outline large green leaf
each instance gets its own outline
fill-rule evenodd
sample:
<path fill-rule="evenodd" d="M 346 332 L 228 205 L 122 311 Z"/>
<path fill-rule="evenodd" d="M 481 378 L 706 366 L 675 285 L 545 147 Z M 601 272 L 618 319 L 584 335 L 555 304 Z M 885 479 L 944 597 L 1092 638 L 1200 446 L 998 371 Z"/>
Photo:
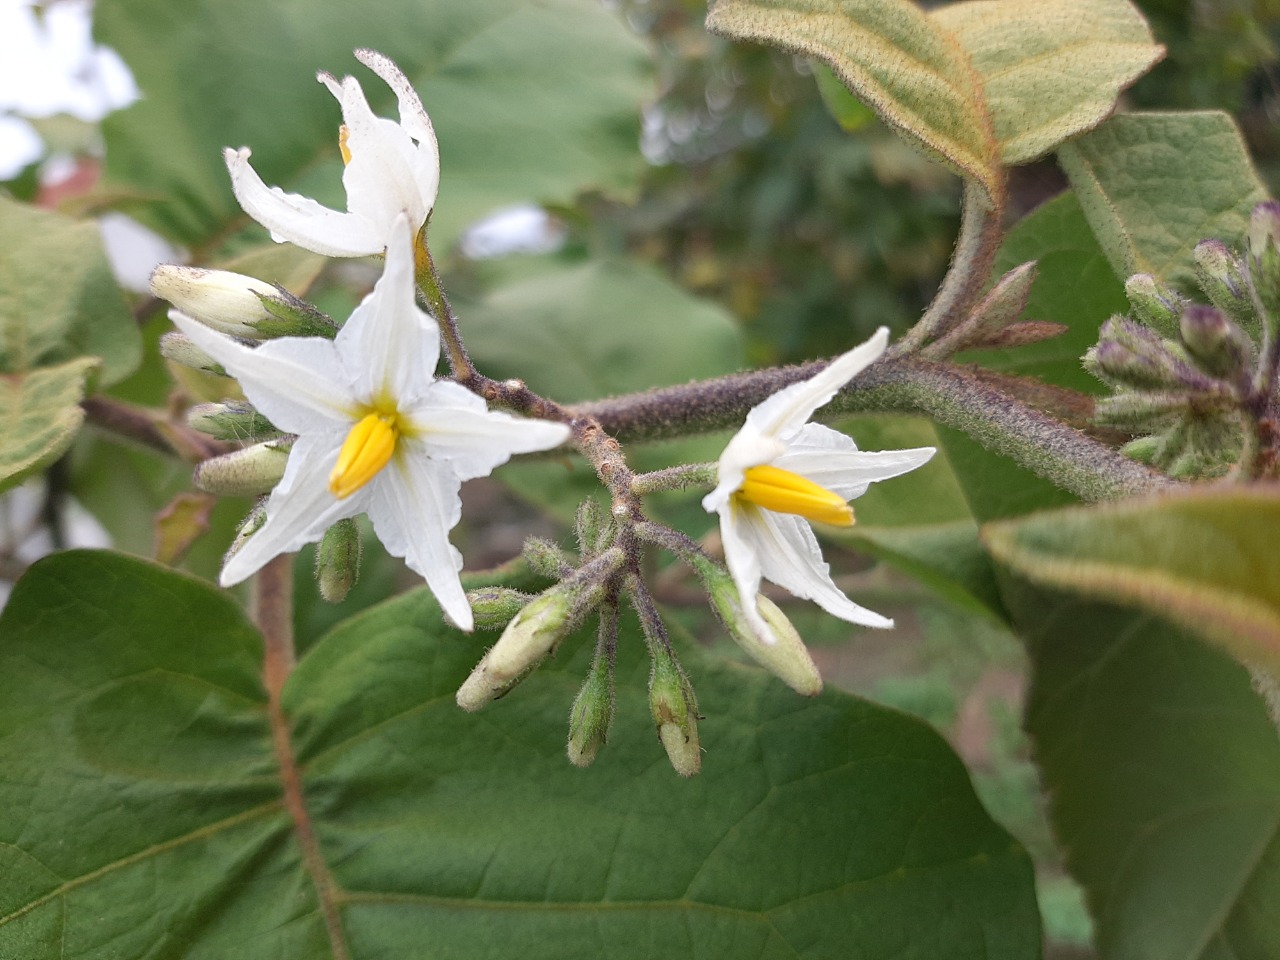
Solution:
<path fill-rule="evenodd" d="M 104 385 L 111 385 L 131 373 L 141 359 L 141 338 L 110 270 L 97 224 L 91 220 L 76 220 L 0 197 L 0 374 L 19 374 L 85 356 L 101 358 L 101 379 Z"/>
<path fill-rule="evenodd" d="M 203 0 L 177 5 L 161 0 L 103 0 L 94 11 L 98 38 L 118 50 L 133 70 L 144 97 L 106 122 L 107 182 L 139 196 L 138 216 L 176 240 L 199 246 L 240 217 L 220 154 L 222 147 L 248 145 L 265 180 L 343 207 L 337 134 L 340 117 L 335 100 L 313 80 L 317 70 L 356 75 L 377 112 L 393 115 L 392 92 L 353 59 L 351 49 L 367 45 L 397 61 L 421 94 L 441 142 L 442 190 L 432 222 L 435 246 L 442 249 L 466 223 L 502 204 L 529 200 L 568 201 L 582 187 L 628 188 L 638 172 L 638 106 L 650 94 L 644 48 L 613 15 L 591 0 L 548 0 L 535 4 L 511 0 L 386 0 L 358 17 L 349 5 L 313 0 L 277 4 L 246 0 Z"/>
<path fill-rule="evenodd" d="M 906 716 L 834 692 L 805 701 L 760 671 L 708 662 L 696 649 L 682 651 L 699 692 L 705 757 L 702 776 L 683 782 L 669 769 L 649 726 L 642 645 L 632 627 L 623 632 L 616 734 L 592 769 L 578 771 L 564 759 L 564 716 L 586 669 L 588 650 L 562 653 L 509 697 L 475 717 L 457 710 L 452 693 L 479 655 L 482 645 L 442 627 L 438 607 L 422 592 L 406 595 L 336 628 L 301 662 L 284 693 L 288 726 L 275 741 L 301 771 L 291 808 L 281 797 L 280 765 L 256 668 L 260 640 L 227 597 L 199 581 L 114 555 L 72 551 L 37 564 L 19 584 L 0 619 L 0 953 L 28 960 L 156 956 L 263 958 L 465 958 L 734 957 L 1035 958 L 1040 942 L 1029 861 L 979 807 L 960 763 L 935 732 Z"/>
<path fill-rule="evenodd" d="M 1280 527 L 1280 496 L 1274 488 L 1198 489 L 1187 494 L 1041 514 L 1019 521 L 991 525 L 984 530 L 984 539 L 996 560 L 1035 584 L 1075 592 L 1087 597 L 1129 605 L 1167 618 L 1188 631 L 1219 644 L 1247 664 L 1264 667 L 1280 678 L 1280 550 L 1276 549 L 1275 534 Z"/>
<path fill-rule="evenodd" d="M 1073 874 L 1084 885 L 1095 922 L 1100 960 L 1272 960 L 1280 937 L 1274 905 L 1280 897 L 1280 740 L 1244 668 L 1161 619 L 1009 579 L 1004 596 L 1032 655 L 1034 672 L 1025 725 L 1034 738 L 1055 828 Z"/>
<path fill-rule="evenodd" d="M 947 4 L 931 14 L 936 22 L 960 41 L 981 77 L 1003 164 L 1010 166 L 1025 163 L 1049 152 L 1065 140 L 1095 127 L 1110 114 L 1120 92 L 1149 70 L 1163 55 L 1163 48 L 1153 42 L 1150 29 L 1137 9 L 1127 0 L 982 0 Z"/>
<path fill-rule="evenodd" d="M 34 472 L 48 465 L 69 448 L 84 419 L 84 412 L 80 405 L 88 382 L 100 365 L 97 358 L 81 358 L 56 366 L 42 367 L 26 374 L 0 374 L 0 491 L 10 488 Z"/>
<path fill-rule="evenodd" d="M 1064 146 L 1058 155 L 1093 229 L 1119 278 L 1143 271 L 1192 291 L 1195 280 L 1190 251 L 1202 239 L 1217 238 L 1238 247 L 1253 205 L 1266 198 L 1266 190 L 1253 167 L 1241 135 L 1229 115 L 1219 112 L 1117 115 L 1093 133 Z"/>
<path fill-rule="evenodd" d="M 909 0 L 717 0 L 707 16 L 707 29 L 735 40 L 762 42 L 816 58 L 828 64 L 846 85 L 887 124 L 962 175 L 980 183 L 991 197 L 1002 196 L 997 145 L 983 96 L 981 80 L 957 40 Z"/>

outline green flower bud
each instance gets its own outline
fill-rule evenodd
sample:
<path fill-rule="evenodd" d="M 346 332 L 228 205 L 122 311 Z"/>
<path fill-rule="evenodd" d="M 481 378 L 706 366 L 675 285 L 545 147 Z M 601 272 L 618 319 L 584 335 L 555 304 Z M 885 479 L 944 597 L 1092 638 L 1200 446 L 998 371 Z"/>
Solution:
<path fill-rule="evenodd" d="M 732 637 L 749 657 L 803 696 L 814 696 L 821 692 L 823 685 L 821 676 L 801 638 L 783 612 L 770 600 L 761 594 L 756 597 L 757 609 L 771 631 L 768 636 L 759 636 L 742 609 L 739 592 L 728 572 L 718 564 L 704 557 L 690 556 L 690 560 L 703 583 L 714 610 Z"/>
<path fill-rule="evenodd" d="M 650 679 L 649 700 L 652 715 L 659 738 L 675 771 L 682 777 L 690 777 L 700 772 L 701 754 L 697 726 L 697 703 L 691 684 L 681 667 L 669 651 L 659 647 L 651 650 L 653 665 Z"/>
<path fill-rule="evenodd" d="M 1252 299 L 1244 265 L 1221 241 L 1212 239 L 1203 241 L 1194 248 L 1193 255 L 1199 285 L 1212 304 L 1238 323 L 1252 335 L 1257 335 L 1260 323 Z"/>
<path fill-rule="evenodd" d="M 587 767 L 594 761 L 600 748 L 606 743 L 615 712 L 615 687 L 612 661 L 608 658 L 598 656 L 593 663 L 590 671 L 571 709 L 567 753 L 569 760 L 578 767 Z"/>
<path fill-rule="evenodd" d="M 149 286 L 155 295 L 170 302 L 183 313 L 222 333 L 238 337 L 256 339 L 281 336 L 335 336 L 337 328 L 327 316 L 282 288 L 257 279 L 232 272 L 169 264 L 162 264 L 153 271 Z"/>
<path fill-rule="evenodd" d="M 200 490 L 220 496 L 258 496 L 269 492 L 282 480 L 293 438 L 263 442 L 204 461 L 195 468 L 193 482 Z"/>
<path fill-rule="evenodd" d="M 254 325 L 260 338 L 271 338 L 289 336 L 305 337 L 315 336 L 333 339 L 339 328 L 330 317 L 308 302 L 296 297 L 282 286 L 274 285 L 274 291 L 271 295 L 257 294 L 268 315 Z"/>
<path fill-rule="evenodd" d="M 572 598 L 562 585 L 550 589 L 523 606 L 458 690 L 455 699 L 462 709 L 472 713 L 510 691 L 554 649 L 571 627 Z"/>
<path fill-rule="evenodd" d="M 316 552 L 315 575 L 321 596 L 330 603 L 340 603 L 358 580 L 362 553 L 362 545 L 359 530 L 354 517 L 337 521 L 327 530 L 321 539 Z"/>
<path fill-rule="evenodd" d="M 1192 303 L 1185 309 L 1180 322 L 1182 340 L 1190 353 L 1204 370 L 1214 376 L 1247 390 L 1251 379 L 1254 360 L 1252 342 L 1242 329 L 1217 308 Z"/>
<path fill-rule="evenodd" d="M 1150 328 L 1170 338 L 1177 336 L 1178 323 L 1185 301 L 1178 293 L 1148 274 L 1135 274 L 1126 281 L 1125 290 L 1136 318 Z"/>
<path fill-rule="evenodd" d="M 204 372 L 224 377 L 228 375 L 224 367 L 201 349 L 192 341 L 184 335 L 176 332 L 168 332 L 160 337 L 158 347 L 161 356 L 176 363 Z"/>
<path fill-rule="evenodd" d="M 1143 436 L 1128 442 L 1120 448 L 1121 453 L 1139 462 L 1151 465 L 1155 464 L 1157 455 L 1161 442 L 1156 436 Z"/>
<path fill-rule="evenodd" d="M 522 552 L 524 558 L 534 572 L 551 579 L 561 579 L 572 571 L 573 567 L 568 556 L 557 544 L 540 537 L 530 537 L 525 540 Z"/>
<path fill-rule="evenodd" d="M 1170 426 L 1190 410 L 1192 398 L 1187 392 L 1163 391 L 1136 391 L 1122 393 L 1109 397 L 1101 398 L 1097 401 L 1093 419 L 1098 424 L 1132 432 L 1156 433 Z"/>
<path fill-rule="evenodd" d="M 1254 291 L 1263 309 L 1262 319 L 1273 337 L 1280 333 L 1280 251 L 1280 203 L 1269 201 L 1255 205 L 1251 215 L 1248 235 L 1247 260 L 1249 275 Z"/>
<path fill-rule="evenodd" d="M 482 630 L 493 630 L 506 627 L 510 622 L 533 597 L 532 596 L 510 588 L 493 586 L 468 591 L 467 598 L 473 612 L 475 628 Z"/>
<path fill-rule="evenodd" d="M 596 555 L 607 546 L 613 529 L 611 521 L 606 515 L 595 498 L 588 498 L 580 503 L 575 516 L 575 530 L 580 556 L 589 557 Z"/>
<path fill-rule="evenodd" d="M 187 411 L 187 422 L 194 429 L 218 439 L 231 441 L 262 440 L 277 437 L 281 432 L 277 429 L 250 404 L 244 401 L 226 401 L 219 403 L 206 403 L 193 406 Z"/>

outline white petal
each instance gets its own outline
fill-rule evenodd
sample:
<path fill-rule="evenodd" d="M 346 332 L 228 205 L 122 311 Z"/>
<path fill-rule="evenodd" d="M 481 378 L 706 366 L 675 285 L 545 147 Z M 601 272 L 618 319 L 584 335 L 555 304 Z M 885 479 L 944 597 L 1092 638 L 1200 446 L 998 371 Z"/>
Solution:
<path fill-rule="evenodd" d="M 473 616 L 459 577 L 463 558 L 448 540 L 448 534 L 461 517 L 460 480 L 446 463 L 431 460 L 406 446 L 397 452 L 391 463 L 370 484 L 373 492 L 366 510 L 379 538 L 390 554 L 404 558 L 407 565 L 423 577 L 449 618 L 462 629 L 469 631 L 473 628 Z"/>
<path fill-rule="evenodd" d="M 416 306 L 412 237 L 407 219 L 399 214 L 392 226 L 383 273 L 373 290 L 353 312 L 334 340 L 337 353 L 356 395 L 369 402 L 382 398 L 391 399 L 404 411 L 432 382 L 440 351 L 440 336 L 436 322 Z"/>
<path fill-rule="evenodd" d="M 428 210 L 434 205 L 439 185 L 440 167 L 437 139 L 431 122 L 417 93 L 402 72 L 390 59 L 375 51 L 367 49 L 357 49 L 354 56 L 387 83 L 397 97 L 401 127 L 418 143 L 419 148 L 414 159 L 414 168 L 420 194 Z"/>
<path fill-rule="evenodd" d="M 413 443 L 426 455 L 438 460 L 447 460 L 452 470 L 464 480 L 487 475 L 515 454 L 551 449 L 568 440 L 572 430 L 566 425 L 542 420 L 521 418 L 503 412 L 487 410 L 483 401 L 459 385 L 448 381 L 437 381 L 430 386 L 418 405 L 408 412 L 408 417 L 421 434 Z"/>
<path fill-rule="evenodd" d="M 722 453 L 717 465 L 717 487 L 702 500 L 703 507 L 710 512 L 715 512 L 728 503 L 729 497 L 742 486 L 746 469 L 771 462 L 786 452 L 787 446 L 777 438 L 763 435 L 749 421 L 731 439 Z"/>
<path fill-rule="evenodd" d="M 347 76 L 340 83 L 340 100 L 344 124 L 347 129 L 346 146 L 351 158 L 343 170 L 343 183 L 347 193 L 348 210 L 368 223 L 385 241 L 395 217 L 402 212 L 408 215 L 416 233 L 425 220 L 431 204 L 422 197 L 415 173 L 414 164 L 417 148 L 407 132 L 398 123 L 377 117 L 370 108 L 357 79 Z"/>
<path fill-rule="evenodd" d="M 887 345 L 888 329 L 882 326 L 868 341 L 837 358 L 813 377 L 782 389 L 752 409 L 748 414 L 747 423 L 753 426 L 763 435 L 786 439 L 806 422 L 816 409 L 828 403 L 851 379 L 881 356 Z"/>
<path fill-rule="evenodd" d="M 881 451 L 859 451 L 854 441 L 845 434 L 820 424 L 806 424 L 791 441 L 785 454 L 773 461 L 773 465 L 805 477 L 848 500 L 861 496 L 871 483 L 895 477 L 913 470 L 927 462 L 936 451 L 932 447 Z"/>
<path fill-rule="evenodd" d="M 847 621 L 871 627 L 891 628 L 894 621 L 858 605 L 845 596 L 834 583 L 813 532 L 802 518 L 755 508 L 746 508 L 742 511 L 752 522 L 742 524 L 744 539 L 748 540 L 758 557 L 765 578 L 783 587 L 797 597 L 813 600 L 830 613 Z"/>
<path fill-rule="evenodd" d="M 363 256 L 382 253 L 386 241 L 370 224 L 354 214 L 339 212 L 323 206 L 311 199 L 295 194 L 288 194 L 276 187 L 267 187 L 248 162 L 251 152 L 247 147 L 237 151 L 229 148 L 223 152 L 237 200 L 250 216 L 270 230 L 275 241 L 289 241 L 321 255 L 340 257 Z"/>
<path fill-rule="evenodd" d="M 733 579 L 742 602 L 740 606 L 762 643 L 770 644 L 774 642 L 771 631 L 758 611 L 756 603 L 745 598 L 755 598 L 759 592 L 762 575 L 760 558 L 756 546 L 757 538 L 752 535 L 750 527 L 757 520 L 754 509 L 729 501 L 719 513 L 721 537 L 727 567 Z"/>
<path fill-rule="evenodd" d="M 219 362 L 238 380 L 248 399 L 275 425 L 285 432 L 304 433 L 347 428 L 357 416 L 354 399 L 333 342 L 318 337 L 302 338 L 282 338 L 266 342 L 256 348 L 250 348 L 173 310 L 170 315 L 176 326 L 199 347 Z"/>
<path fill-rule="evenodd" d="M 341 501 L 328 490 L 328 478 L 345 435 L 331 433 L 298 438 L 290 452 L 285 474 L 267 502 L 265 523 L 224 566 L 218 581 L 226 587 L 246 579 L 279 554 L 297 551 L 305 544 L 318 541 L 329 527 L 336 521 L 365 512 L 368 497 L 363 490 Z"/>

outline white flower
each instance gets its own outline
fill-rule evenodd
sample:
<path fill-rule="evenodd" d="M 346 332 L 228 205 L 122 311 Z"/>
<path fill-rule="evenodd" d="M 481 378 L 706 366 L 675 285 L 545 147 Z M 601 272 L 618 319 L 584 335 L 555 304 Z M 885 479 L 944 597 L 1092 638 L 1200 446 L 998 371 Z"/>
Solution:
<path fill-rule="evenodd" d="M 357 79 L 347 75 L 341 82 L 326 72 L 316 76 L 340 102 L 343 120 L 338 139 L 345 164 L 343 178 L 349 212 L 343 213 L 324 207 L 312 199 L 267 186 L 249 164 L 250 150 L 245 147 L 223 151 L 237 199 L 249 215 L 269 229 L 276 242 L 289 241 L 325 256 L 354 257 L 383 253 L 396 217 L 405 212 L 416 237 L 436 201 L 440 175 L 438 147 L 431 121 L 407 78 L 391 60 L 372 50 L 358 49 L 354 55 L 393 89 L 399 103 L 399 123 L 373 115 Z"/>
<path fill-rule="evenodd" d="M 811 599 L 833 615 L 866 626 L 891 627 L 894 622 L 849 600 L 833 582 L 815 537 L 805 518 L 845 526 L 853 524 L 853 513 L 846 501 L 864 494 L 870 483 L 901 475 L 927 462 L 936 450 L 930 448 L 875 452 L 860 452 L 851 438 L 826 426 L 806 422 L 816 409 L 830 401 L 849 380 L 881 356 L 887 344 L 888 330 L 882 327 L 864 344 L 839 357 L 812 378 L 786 387 L 751 410 L 742 429 L 732 438 L 718 461 L 718 486 L 702 500 L 705 510 L 719 513 L 726 561 L 742 598 L 756 597 L 762 576 L 802 598 Z M 749 602 L 743 608 L 764 643 L 774 642 L 772 633 Z"/>
<path fill-rule="evenodd" d="M 176 312 L 173 318 L 182 331 L 238 379 L 246 396 L 274 425 L 297 436 L 283 478 L 268 499 L 265 522 L 224 565 L 219 581 L 225 586 L 244 580 L 275 556 L 317 541 L 335 521 L 366 512 L 386 549 L 424 577 L 450 619 L 465 630 L 473 627 L 472 615 L 458 576 L 463 561 L 447 536 L 460 517 L 459 489 L 463 480 L 486 475 L 514 454 L 552 448 L 569 438 L 568 426 L 488 411 L 484 401 L 452 381 L 433 379 L 441 344 L 436 322 L 415 305 L 410 224 L 402 215 L 392 229 L 383 276 L 333 339 L 280 337 L 252 349 Z"/>

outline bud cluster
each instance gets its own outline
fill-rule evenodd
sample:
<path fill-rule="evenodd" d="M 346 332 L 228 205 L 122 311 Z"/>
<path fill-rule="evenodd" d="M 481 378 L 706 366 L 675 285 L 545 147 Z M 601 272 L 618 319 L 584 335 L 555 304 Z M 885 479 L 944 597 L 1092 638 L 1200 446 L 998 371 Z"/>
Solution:
<path fill-rule="evenodd" d="M 1125 285 L 1132 312 L 1129 317 L 1114 316 L 1101 327 L 1099 343 L 1084 356 L 1085 367 L 1115 391 L 1097 403 L 1095 421 L 1136 435 L 1124 451 L 1178 478 L 1195 479 L 1222 476 L 1241 460 L 1260 420 L 1276 416 L 1276 370 L 1280 312 L 1280 205 L 1264 202 L 1253 211 L 1245 257 L 1239 257 L 1219 240 L 1205 240 L 1193 250 L 1197 277 L 1208 304 L 1192 302 L 1150 274 L 1132 275 Z"/>

